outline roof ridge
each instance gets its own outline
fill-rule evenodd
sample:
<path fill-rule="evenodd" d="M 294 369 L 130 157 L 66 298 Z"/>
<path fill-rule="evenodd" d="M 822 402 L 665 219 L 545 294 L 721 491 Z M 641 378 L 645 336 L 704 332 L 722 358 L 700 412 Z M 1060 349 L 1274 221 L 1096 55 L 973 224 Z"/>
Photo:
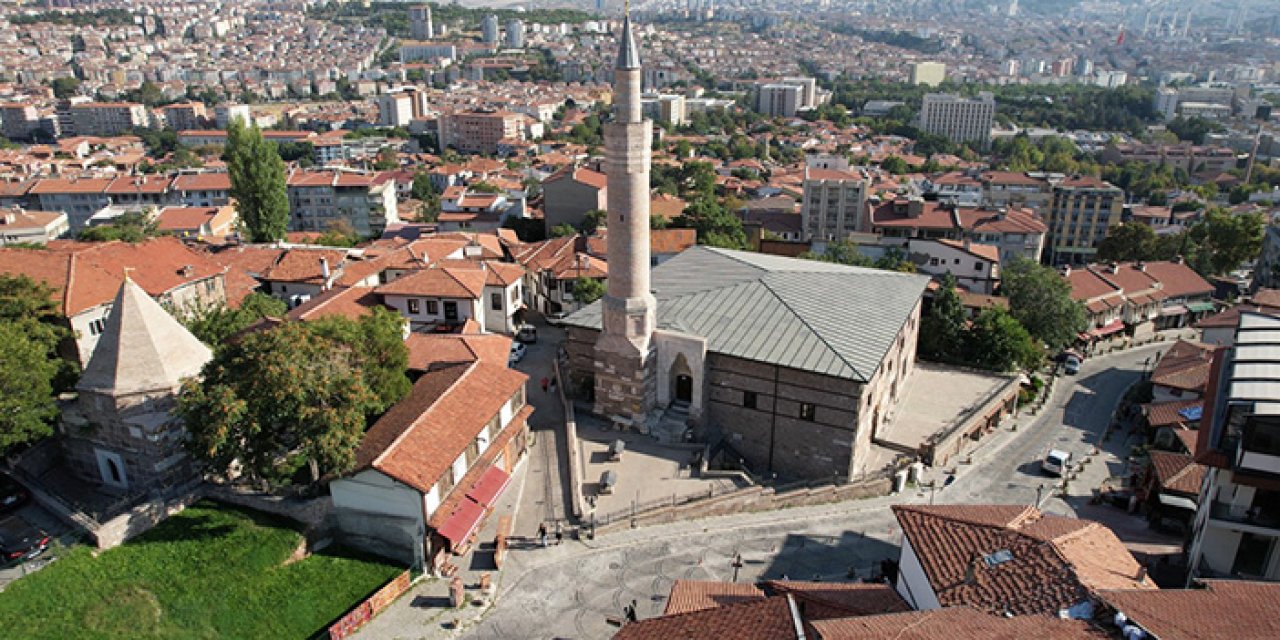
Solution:
<path fill-rule="evenodd" d="M 444 397 L 460 384 L 474 369 L 479 361 L 478 360 L 465 364 L 465 369 L 441 392 L 437 398 L 428 405 L 426 409 L 413 420 L 410 424 L 368 464 L 376 470 L 386 455 L 392 451 L 412 432 L 419 426 L 422 422 L 439 404 L 439 399 Z"/>
<path fill-rule="evenodd" d="M 811 331 L 818 340 L 840 361 L 850 368 L 856 376 L 861 378 L 866 382 L 870 382 L 868 378 L 840 352 L 814 327 L 775 290 L 762 278 L 756 280 L 767 290 L 804 326 Z"/>

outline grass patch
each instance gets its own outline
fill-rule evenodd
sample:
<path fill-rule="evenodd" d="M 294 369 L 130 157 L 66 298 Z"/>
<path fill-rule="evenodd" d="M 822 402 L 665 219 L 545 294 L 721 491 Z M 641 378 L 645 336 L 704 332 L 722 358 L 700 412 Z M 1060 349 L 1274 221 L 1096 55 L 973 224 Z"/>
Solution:
<path fill-rule="evenodd" d="M 202 502 L 171 518 L 139 538 L 94 557 L 88 547 L 73 548 L 54 564 L 11 584 L 0 597 L 0 612 L 5 638 L 279 638 L 307 638 L 403 569 L 332 547 L 298 562 L 284 564 L 301 540 L 301 534 L 291 525 L 262 515 Z"/>

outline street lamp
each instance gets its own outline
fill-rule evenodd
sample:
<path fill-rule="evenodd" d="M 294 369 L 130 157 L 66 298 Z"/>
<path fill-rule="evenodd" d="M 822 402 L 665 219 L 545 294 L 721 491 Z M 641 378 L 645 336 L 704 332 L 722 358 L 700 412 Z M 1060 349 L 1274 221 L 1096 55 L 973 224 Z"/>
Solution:
<path fill-rule="evenodd" d="M 740 553 L 735 553 L 732 563 L 731 567 L 732 566 L 734 570 L 733 577 L 733 582 L 737 583 L 739 576 L 739 572 L 743 565 L 743 561 L 742 557 Z"/>
<path fill-rule="evenodd" d="M 1044 484 L 1042 482 L 1036 489 L 1037 496 L 1035 506 L 1036 510 L 1040 508 L 1041 501 L 1044 488 Z"/>
<path fill-rule="evenodd" d="M 1145 379 L 1147 378 L 1147 372 L 1152 358 L 1148 357 L 1143 361 L 1143 371 L 1142 378 Z"/>

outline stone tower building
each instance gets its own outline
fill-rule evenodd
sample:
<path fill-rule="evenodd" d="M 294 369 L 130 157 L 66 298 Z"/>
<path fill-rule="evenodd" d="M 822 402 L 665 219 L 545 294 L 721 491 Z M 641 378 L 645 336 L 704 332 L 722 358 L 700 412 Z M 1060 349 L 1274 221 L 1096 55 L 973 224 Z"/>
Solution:
<path fill-rule="evenodd" d="M 595 345 L 595 413 L 619 422 L 638 426 L 645 423 L 647 414 L 655 406 L 657 394 L 652 337 L 655 326 L 656 301 L 650 289 L 649 201 L 652 123 L 642 116 L 641 93 L 642 69 L 629 15 L 625 17 L 615 71 L 614 120 L 605 126 L 608 228 L 610 233 L 609 275 L 606 295 L 602 301 L 602 330 Z"/>
<path fill-rule="evenodd" d="M 212 352 L 134 282 L 126 277 L 117 295 L 103 332 L 78 383 L 79 398 L 73 407 L 63 412 L 64 450 L 71 469 L 78 475 L 111 490 L 128 493 L 179 486 L 195 477 L 195 469 L 183 447 L 185 432 L 180 422 L 170 414 L 182 379 L 198 375 Z"/>

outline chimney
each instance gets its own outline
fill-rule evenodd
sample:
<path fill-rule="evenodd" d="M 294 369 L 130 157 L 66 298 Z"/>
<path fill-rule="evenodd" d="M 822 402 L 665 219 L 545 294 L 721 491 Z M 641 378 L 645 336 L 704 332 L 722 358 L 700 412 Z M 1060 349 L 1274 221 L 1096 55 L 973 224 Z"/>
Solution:
<path fill-rule="evenodd" d="M 1181 255 L 1176 255 L 1172 261 L 1174 264 L 1178 264 L 1181 265 L 1185 263 L 1185 258 Z"/>
<path fill-rule="evenodd" d="M 180 271 L 181 275 L 185 278 L 189 278 L 193 276 L 195 272 L 194 266 L 189 264 L 183 266 Z"/>
<path fill-rule="evenodd" d="M 1064 265 L 1060 268 L 1060 272 L 1063 277 L 1067 277 L 1072 273 L 1072 269 L 1070 265 Z"/>
<path fill-rule="evenodd" d="M 331 275 L 330 267 L 326 257 L 320 257 L 320 266 L 324 282 L 326 287 L 328 286 Z"/>
<path fill-rule="evenodd" d="M 996 210 L 996 220 L 1004 220 L 1007 214 L 1008 210 L 1006 207 L 998 207 Z"/>
<path fill-rule="evenodd" d="M 975 580 L 976 566 L 979 559 L 977 554 L 972 555 L 966 568 L 965 581 L 966 584 L 974 584 Z"/>
<path fill-rule="evenodd" d="M 1146 584 L 1147 580 L 1148 573 L 1148 569 L 1144 564 L 1140 569 L 1136 579 L 1138 583 L 1142 584 Z"/>
<path fill-rule="evenodd" d="M 1135 267 L 1138 271 L 1143 272 L 1147 271 L 1146 270 L 1146 266 L 1144 262 L 1139 261 L 1135 263 Z"/>
<path fill-rule="evenodd" d="M 1119 270 L 1119 266 L 1117 262 L 1112 262 L 1108 264 L 1107 271 L 1112 274 L 1117 274 Z"/>

